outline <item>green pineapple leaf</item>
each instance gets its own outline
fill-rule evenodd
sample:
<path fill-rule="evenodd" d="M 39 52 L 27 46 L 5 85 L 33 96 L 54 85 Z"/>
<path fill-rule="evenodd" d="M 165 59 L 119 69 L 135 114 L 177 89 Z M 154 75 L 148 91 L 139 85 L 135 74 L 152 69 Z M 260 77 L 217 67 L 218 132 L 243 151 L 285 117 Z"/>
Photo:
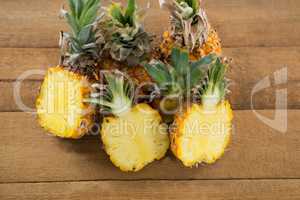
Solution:
<path fill-rule="evenodd" d="M 201 79 L 204 75 L 204 71 L 207 71 L 207 68 L 210 66 L 208 65 L 212 63 L 215 61 L 216 57 L 216 55 L 215 54 L 211 54 L 209 55 L 204 57 L 198 61 L 194 62 L 191 63 L 190 83 L 191 87 L 193 87 L 197 85 L 201 80 Z"/>
<path fill-rule="evenodd" d="M 215 88 L 218 84 L 219 83 L 224 79 L 225 71 L 226 67 L 225 66 L 221 61 L 220 58 L 217 58 L 216 62 L 213 64 L 209 73 L 210 73 L 209 80 L 213 85 L 213 88 Z"/>
<path fill-rule="evenodd" d="M 81 17 L 80 17 L 81 19 L 83 15 L 84 17 L 88 11 L 93 7 L 94 7 L 94 6 L 99 4 L 99 0 L 85 0 L 85 5 L 82 11 Z"/>
<path fill-rule="evenodd" d="M 163 64 L 165 63 L 158 62 L 154 64 L 145 64 L 144 66 L 146 70 L 151 77 L 159 86 L 163 86 L 165 84 L 169 82 L 171 82 L 172 79 L 170 74 L 166 68 L 167 67 Z"/>
<path fill-rule="evenodd" d="M 92 2 L 90 3 L 95 3 L 89 7 L 90 8 L 86 7 L 84 8 L 89 8 L 83 11 L 79 21 L 80 21 L 81 28 L 82 27 L 83 27 L 87 25 L 91 24 L 95 21 L 97 17 L 97 13 L 99 9 L 99 0 L 91 0 Z M 88 1 L 87 3 L 89 3 Z"/>
<path fill-rule="evenodd" d="M 190 87 L 192 88 L 198 84 L 199 84 L 200 81 L 204 74 L 202 69 L 199 67 L 197 68 L 193 68 L 191 71 L 190 76 L 189 80 L 190 78 Z"/>
<path fill-rule="evenodd" d="M 76 19 L 68 13 L 67 12 L 65 16 L 70 27 L 72 29 L 73 35 L 77 35 L 80 29 L 79 24 L 78 24 Z"/>
<path fill-rule="evenodd" d="M 124 17 L 122 13 L 122 9 L 120 5 L 121 4 L 113 3 L 112 4 L 110 8 L 110 14 L 114 20 L 116 20 L 123 25 L 126 23 L 126 19 Z"/>
<path fill-rule="evenodd" d="M 75 2 L 74 1 L 76 0 L 69 0 L 68 3 L 71 13 L 72 16 L 76 16 L 75 6 Z"/>
<path fill-rule="evenodd" d="M 134 17 L 136 9 L 136 4 L 135 0 L 128 0 L 128 3 L 124 18 L 125 18 L 126 22 L 131 26 L 135 25 L 134 24 Z"/>
<path fill-rule="evenodd" d="M 78 41 L 75 37 L 71 37 L 70 39 L 71 45 L 71 52 L 72 54 L 77 53 L 83 52 L 82 51 L 82 50 L 81 46 L 80 41 Z"/>
<path fill-rule="evenodd" d="M 174 48 L 172 51 L 171 55 L 172 65 L 179 74 L 184 74 L 188 73 L 189 69 L 189 55 L 188 51 L 184 50 L 181 50 L 177 48 Z"/>
<path fill-rule="evenodd" d="M 216 54 L 210 54 L 206 56 L 197 61 L 191 63 L 191 65 L 192 69 L 197 68 L 202 66 L 206 66 L 216 60 L 217 57 Z"/>
<path fill-rule="evenodd" d="M 84 4 L 83 0 L 74 0 L 75 8 L 75 13 L 78 21 L 80 18 L 81 14 Z"/>
<path fill-rule="evenodd" d="M 91 37 L 92 33 L 92 26 L 88 25 L 89 26 L 84 26 L 86 27 L 82 28 L 78 35 L 78 39 L 81 45 L 82 44 L 87 44 L 89 41 Z"/>
<path fill-rule="evenodd" d="M 193 8 L 195 14 L 199 9 L 199 0 L 190 0 L 191 4 L 192 9 Z"/>
<path fill-rule="evenodd" d="M 136 1 L 134 0 L 128 0 L 127 8 L 125 10 L 123 14 L 123 9 L 120 4 L 116 3 L 112 3 L 111 7 L 110 8 L 110 14 L 114 20 L 116 20 L 124 26 L 128 25 L 132 27 L 133 25 L 134 27 L 135 17 L 136 5 Z"/>

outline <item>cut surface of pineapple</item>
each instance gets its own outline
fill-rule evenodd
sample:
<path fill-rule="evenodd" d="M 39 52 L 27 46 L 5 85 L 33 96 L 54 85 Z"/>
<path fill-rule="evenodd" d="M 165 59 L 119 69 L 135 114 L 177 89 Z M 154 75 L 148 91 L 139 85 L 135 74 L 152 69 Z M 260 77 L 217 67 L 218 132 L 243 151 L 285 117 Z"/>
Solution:
<path fill-rule="evenodd" d="M 205 111 L 202 105 L 193 104 L 183 116 L 177 116 L 175 123 L 175 127 L 171 134 L 171 141 L 172 143 L 171 148 L 176 157 L 182 161 L 185 166 L 191 167 L 200 163 L 212 164 L 219 158 L 222 156 L 230 140 L 231 130 L 231 124 L 233 116 L 229 102 L 226 101 L 219 103 L 214 111 Z"/>
<path fill-rule="evenodd" d="M 86 78 L 78 74 L 66 70 L 58 66 L 49 69 L 41 86 L 39 95 L 36 102 L 38 120 L 41 126 L 54 135 L 65 138 L 79 138 L 86 134 L 91 123 L 92 123 L 93 109 L 84 103 L 84 99 L 88 97 L 90 93 L 90 87 Z"/>
<path fill-rule="evenodd" d="M 101 135 L 105 150 L 108 154 L 112 162 L 123 171 L 138 171 L 151 162 L 163 158 L 169 147 L 169 138 L 167 132 L 167 127 L 162 124 L 162 120 L 159 113 L 146 104 L 138 104 L 129 111 L 121 116 L 117 117 L 106 117 L 102 124 Z"/>

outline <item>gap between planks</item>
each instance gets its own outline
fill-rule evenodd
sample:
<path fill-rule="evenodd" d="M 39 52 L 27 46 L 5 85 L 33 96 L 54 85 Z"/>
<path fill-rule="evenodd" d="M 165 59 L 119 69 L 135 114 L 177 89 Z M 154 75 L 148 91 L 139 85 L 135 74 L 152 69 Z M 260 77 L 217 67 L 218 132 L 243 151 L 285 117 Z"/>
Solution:
<path fill-rule="evenodd" d="M 48 184 L 55 183 L 65 183 L 94 182 L 143 182 L 147 181 L 148 182 L 155 181 L 174 182 L 198 181 L 271 181 L 292 180 L 299 180 L 300 182 L 300 177 L 280 177 L 278 178 L 274 177 L 272 178 L 216 178 L 186 179 L 162 179 L 158 178 L 152 179 L 149 178 L 145 179 L 101 179 L 81 180 L 69 180 L 49 181 L 27 181 L 7 182 L 0 182 L 0 185 L 9 184 L 13 184 L 11 185 L 18 184 L 37 184 L 41 183 L 45 184 L 50 183 Z"/>

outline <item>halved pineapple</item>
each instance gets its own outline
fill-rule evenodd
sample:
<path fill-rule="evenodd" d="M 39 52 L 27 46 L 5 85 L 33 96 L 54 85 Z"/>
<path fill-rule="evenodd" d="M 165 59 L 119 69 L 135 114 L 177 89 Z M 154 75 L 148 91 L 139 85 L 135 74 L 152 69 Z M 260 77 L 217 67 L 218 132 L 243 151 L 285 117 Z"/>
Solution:
<path fill-rule="evenodd" d="M 69 6 L 69 11 L 62 9 L 61 14 L 67 21 L 71 29 L 70 33 L 62 33 L 60 44 L 62 53 L 60 66 L 50 68 L 47 73 L 41 86 L 40 93 L 36 101 L 37 112 L 40 125 L 56 136 L 67 138 L 79 138 L 86 134 L 92 122 L 93 109 L 84 103 L 84 99 L 89 97 L 91 90 L 90 82 L 88 80 L 92 80 L 96 79 L 95 71 L 102 43 L 100 39 L 101 37 L 97 32 L 98 30 L 95 26 L 98 20 L 98 11 L 100 7 L 99 0 L 68 0 Z"/>
<path fill-rule="evenodd" d="M 163 124 L 159 113 L 148 105 L 143 103 L 132 106 L 134 100 L 130 97 L 133 93 L 133 89 L 129 83 L 125 81 L 123 76 L 118 72 L 117 74 L 107 73 L 104 76 L 107 82 L 105 93 L 98 98 L 89 99 L 89 102 L 102 105 L 104 110 L 107 110 L 115 116 L 104 117 L 100 132 L 104 147 L 104 148 L 114 165 L 118 167 L 123 171 L 136 171 L 140 170 L 148 164 L 155 160 L 161 159 L 167 151 L 169 146 L 169 138 L 167 132 L 167 127 Z"/>
<path fill-rule="evenodd" d="M 177 116 L 174 123 L 175 127 L 173 131 L 170 135 L 172 144 L 171 149 L 175 156 L 182 161 L 184 165 L 190 167 L 202 163 L 212 164 L 223 155 L 225 149 L 229 143 L 231 134 L 231 124 L 233 116 L 229 102 L 225 101 L 220 103 L 219 103 L 214 111 L 206 111 L 202 105 L 194 104 L 181 116 Z"/>
<path fill-rule="evenodd" d="M 132 108 L 129 112 L 119 117 L 106 117 L 102 125 L 101 134 L 105 149 L 114 165 L 118 167 L 123 171 L 137 171 L 153 161 L 161 159 L 165 154 L 169 146 L 169 140 L 167 133 L 166 126 L 163 125 L 159 113 L 146 104 L 138 104 Z"/>
<path fill-rule="evenodd" d="M 199 163 L 213 163 L 222 155 L 230 140 L 232 115 L 232 111 L 229 102 L 224 101 L 227 87 L 227 82 L 224 76 L 227 66 L 221 59 L 213 55 L 207 56 L 197 61 L 189 61 L 189 55 L 188 51 L 181 51 L 178 49 L 173 49 L 171 56 L 171 63 L 167 64 L 157 61 L 145 66 L 148 72 L 157 83 L 160 88 L 165 88 L 165 97 L 172 96 L 176 93 L 179 99 L 184 99 L 185 103 L 181 106 L 183 111 L 176 114 L 175 120 L 171 130 L 171 149 L 175 156 L 182 161 L 184 165 L 190 167 Z M 191 101 L 201 97 L 201 104 L 197 104 Z"/>
<path fill-rule="evenodd" d="M 59 66 L 49 69 L 45 77 L 40 90 L 40 93 L 36 101 L 37 112 L 40 125 L 56 136 L 67 138 L 79 138 L 86 134 L 92 122 L 92 118 L 94 113 L 90 106 L 84 103 L 84 99 L 89 97 L 91 90 L 89 82 L 85 77 L 69 71 Z"/>
<path fill-rule="evenodd" d="M 221 45 L 221 41 L 217 33 L 211 26 L 208 21 L 205 11 L 200 7 L 200 0 L 171 0 L 171 4 L 163 0 L 161 2 L 161 6 L 169 9 L 171 14 L 170 19 L 171 30 L 163 32 L 163 40 L 160 46 L 160 51 L 162 55 L 165 59 L 169 57 L 173 48 L 184 48 L 189 50 L 191 60 L 198 60 L 203 57 L 211 53 L 214 53 L 220 56 L 222 52 Z"/>

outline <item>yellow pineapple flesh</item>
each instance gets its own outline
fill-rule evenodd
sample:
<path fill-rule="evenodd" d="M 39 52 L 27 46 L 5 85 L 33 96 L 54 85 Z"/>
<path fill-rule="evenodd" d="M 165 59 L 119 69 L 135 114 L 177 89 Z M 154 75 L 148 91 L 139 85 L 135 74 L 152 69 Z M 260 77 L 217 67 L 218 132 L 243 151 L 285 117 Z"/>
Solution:
<path fill-rule="evenodd" d="M 175 126 L 170 136 L 172 145 L 171 144 L 171 149 L 175 156 L 182 161 L 185 166 L 190 167 L 202 163 L 212 164 L 219 158 L 222 156 L 230 140 L 231 132 L 231 124 L 233 116 L 229 102 L 225 101 L 220 103 L 219 103 L 214 111 L 207 111 L 200 105 L 194 104 L 181 116 L 177 116 L 175 120 Z"/>
<path fill-rule="evenodd" d="M 93 109 L 85 103 L 83 103 L 85 98 L 89 97 L 91 89 L 88 80 L 84 77 L 73 72 L 66 70 L 58 66 L 49 69 L 41 86 L 39 95 L 36 101 L 38 120 L 41 126 L 56 136 L 66 138 L 80 138 L 88 132 L 88 129 L 92 122 L 93 113 Z"/>
<path fill-rule="evenodd" d="M 106 117 L 102 125 L 101 134 L 105 149 L 114 165 L 118 167 L 123 171 L 138 171 L 151 162 L 163 158 L 169 147 L 169 140 L 166 128 L 162 123 L 159 113 L 146 104 L 138 104 L 131 109 L 130 111 L 123 115 L 118 117 Z"/>

